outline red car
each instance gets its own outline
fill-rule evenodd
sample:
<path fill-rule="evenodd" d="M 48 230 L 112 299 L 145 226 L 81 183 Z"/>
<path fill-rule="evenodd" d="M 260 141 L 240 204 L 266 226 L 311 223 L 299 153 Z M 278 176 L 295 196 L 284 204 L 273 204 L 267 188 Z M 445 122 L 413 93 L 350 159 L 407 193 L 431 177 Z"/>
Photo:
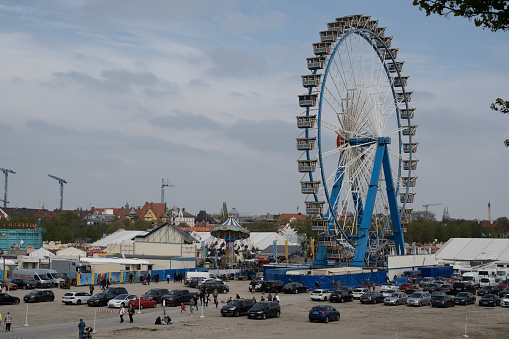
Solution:
<path fill-rule="evenodd" d="M 402 284 L 401 284 L 399 288 L 401 292 L 402 291 L 405 291 L 409 289 L 413 289 L 416 287 L 413 284 L 409 283 L 404 283 Z"/>
<path fill-rule="evenodd" d="M 501 282 L 500 282 L 498 286 L 500 291 L 504 290 L 505 288 L 509 286 L 509 280 L 505 280 Z"/>
<path fill-rule="evenodd" d="M 132 299 L 128 302 L 128 306 L 133 306 L 136 310 L 136 308 L 140 308 L 142 309 L 148 307 L 153 307 L 155 308 L 157 304 L 157 301 L 147 296 L 141 296 L 141 308 L 140 305 L 140 297 L 136 297 Z"/>

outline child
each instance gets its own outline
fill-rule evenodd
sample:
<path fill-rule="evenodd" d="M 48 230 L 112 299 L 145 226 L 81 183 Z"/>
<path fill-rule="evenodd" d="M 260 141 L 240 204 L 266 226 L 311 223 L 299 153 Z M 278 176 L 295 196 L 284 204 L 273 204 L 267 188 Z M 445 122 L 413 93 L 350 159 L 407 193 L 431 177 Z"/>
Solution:
<path fill-rule="evenodd" d="M 186 312 L 186 307 L 184 303 L 182 303 L 181 306 L 181 313 L 184 312 Z"/>

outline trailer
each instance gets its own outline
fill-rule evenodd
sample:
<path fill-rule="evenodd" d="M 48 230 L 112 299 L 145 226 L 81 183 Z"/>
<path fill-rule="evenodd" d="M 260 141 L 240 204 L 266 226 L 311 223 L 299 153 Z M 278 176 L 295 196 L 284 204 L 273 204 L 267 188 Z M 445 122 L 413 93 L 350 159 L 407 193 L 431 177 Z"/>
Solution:
<path fill-rule="evenodd" d="M 88 263 L 83 263 L 78 260 L 72 259 L 52 259 L 51 262 L 51 269 L 55 270 L 59 273 L 69 278 L 73 286 L 77 286 L 77 280 L 78 274 L 88 273 L 92 273 L 91 265 Z"/>

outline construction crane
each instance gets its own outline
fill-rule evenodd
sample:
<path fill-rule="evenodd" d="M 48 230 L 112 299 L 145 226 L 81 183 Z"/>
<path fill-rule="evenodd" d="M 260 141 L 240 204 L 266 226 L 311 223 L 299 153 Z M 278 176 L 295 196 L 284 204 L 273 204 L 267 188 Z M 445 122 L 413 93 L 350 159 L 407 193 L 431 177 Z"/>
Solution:
<path fill-rule="evenodd" d="M 7 199 L 8 187 L 8 174 L 10 173 L 15 174 L 16 172 L 10 169 L 0 168 L 0 172 L 1 170 L 4 174 L 5 178 L 5 187 L 3 203 L 4 203 L 4 208 L 6 208 L 8 203 Z"/>
<path fill-rule="evenodd" d="M 65 184 L 69 183 L 64 179 L 62 179 L 58 177 L 48 174 L 49 177 L 54 179 L 58 181 L 60 185 L 60 209 L 62 212 L 63 208 L 63 198 L 64 184 Z"/>
<path fill-rule="evenodd" d="M 422 206 L 426 208 L 425 217 L 425 219 L 428 220 L 428 216 L 429 210 L 428 211 L 429 206 L 433 206 L 442 205 L 442 203 L 436 203 L 432 204 L 426 204 Z"/>
<path fill-rule="evenodd" d="M 161 193 L 161 203 L 165 203 L 164 190 L 165 187 L 175 187 L 175 186 L 171 184 L 169 180 L 163 178 L 162 180 Z"/>

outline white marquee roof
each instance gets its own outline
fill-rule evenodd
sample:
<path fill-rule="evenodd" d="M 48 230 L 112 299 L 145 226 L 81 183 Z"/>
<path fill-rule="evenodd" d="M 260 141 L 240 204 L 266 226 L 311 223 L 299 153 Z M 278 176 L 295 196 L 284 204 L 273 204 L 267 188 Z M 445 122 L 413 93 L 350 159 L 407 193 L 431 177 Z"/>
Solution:
<path fill-rule="evenodd" d="M 123 242 L 134 242 L 132 240 L 135 236 L 147 234 L 149 232 L 143 231 L 127 230 L 121 229 L 91 244 L 90 246 L 94 247 L 107 247 L 108 244 L 113 243 L 118 244 Z"/>
<path fill-rule="evenodd" d="M 471 261 L 500 261 L 509 262 L 509 239 L 474 238 L 452 238 L 437 252 L 436 257 L 437 260 Z"/>

